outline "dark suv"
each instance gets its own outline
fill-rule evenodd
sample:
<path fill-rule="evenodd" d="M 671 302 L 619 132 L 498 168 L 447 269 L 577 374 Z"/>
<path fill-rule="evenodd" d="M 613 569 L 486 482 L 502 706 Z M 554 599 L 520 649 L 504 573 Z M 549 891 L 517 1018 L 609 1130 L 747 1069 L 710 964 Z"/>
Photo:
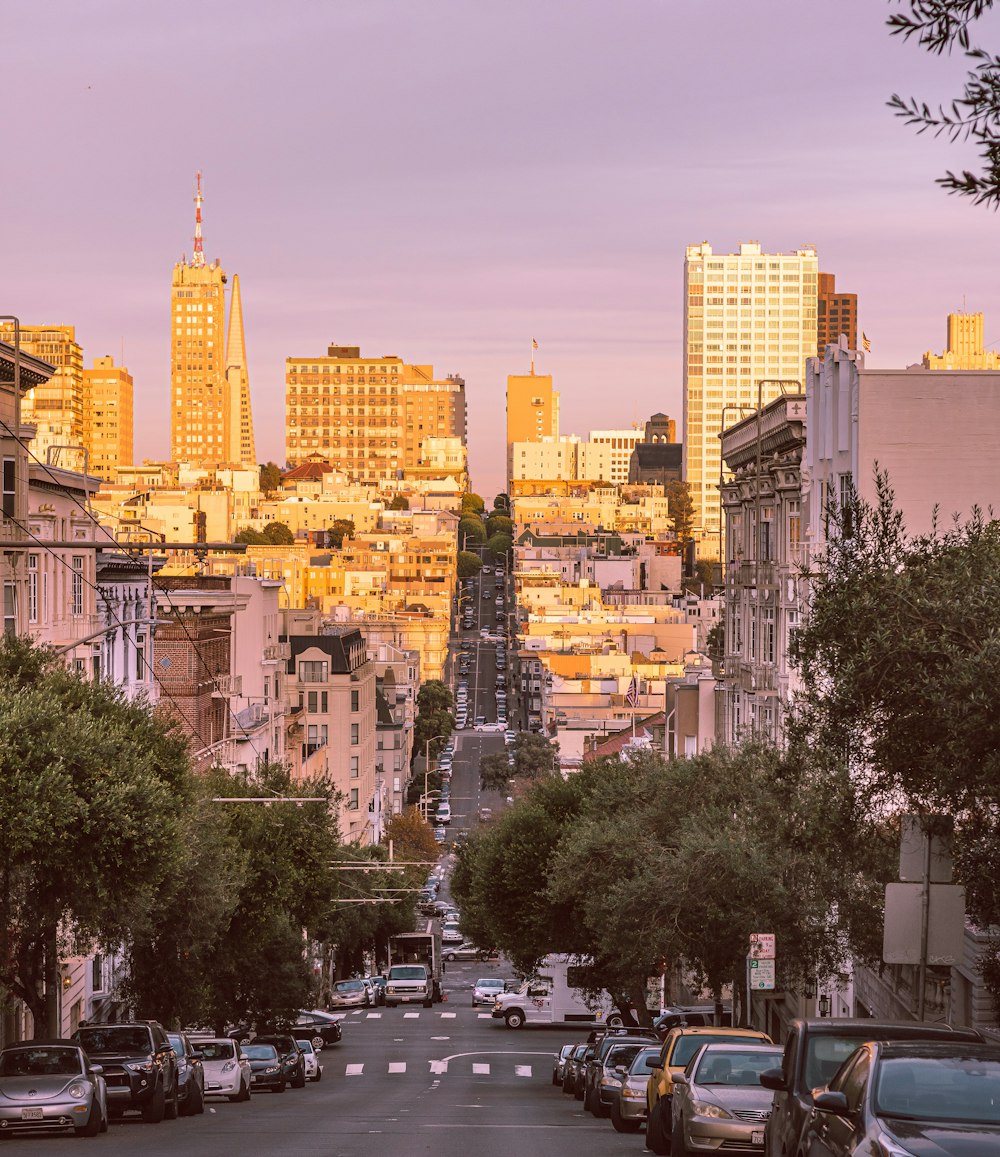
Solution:
<path fill-rule="evenodd" d="M 86 1052 L 92 1063 L 101 1065 L 107 1092 L 108 1115 L 114 1119 L 129 1110 L 140 1111 L 145 1122 L 154 1123 L 178 1117 L 179 1100 L 178 1059 L 162 1025 L 154 1021 L 137 1021 L 132 1023 L 109 1025 L 92 1025 L 79 1028 L 72 1037 Z"/>
<path fill-rule="evenodd" d="M 609 1030 L 595 1040 L 595 1050 L 593 1056 L 588 1059 L 583 1073 L 583 1097 L 585 1110 L 599 1117 L 606 1117 L 611 1109 L 609 1103 L 602 1102 L 601 1093 L 601 1079 L 606 1075 L 605 1062 L 614 1048 L 619 1045 L 630 1045 L 636 1048 L 658 1042 L 658 1037 L 653 1029 L 631 1028 L 626 1030 Z"/>
<path fill-rule="evenodd" d="M 304 1088 L 306 1083 L 305 1072 L 305 1058 L 293 1037 L 282 1033 L 261 1035 L 254 1038 L 253 1044 L 272 1044 L 277 1050 L 281 1063 L 282 1073 L 286 1082 L 293 1088 Z"/>
<path fill-rule="evenodd" d="M 902 1041 L 906 1040 L 982 1042 L 983 1038 L 978 1031 L 970 1029 L 953 1030 L 947 1025 L 917 1022 L 890 1022 L 868 1019 L 803 1018 L 791 1021 L 784 1049 L 781 1068 L 765 1070 L 759 1077 L 761 1085 L 774 1091 L 773 1107 L 765 1128 L 765 1157 L 797 1157 L 804 1126 L 813 1109 L 811 1090 L 828 1084 L 843 1062 L 865 1041 Z"/>

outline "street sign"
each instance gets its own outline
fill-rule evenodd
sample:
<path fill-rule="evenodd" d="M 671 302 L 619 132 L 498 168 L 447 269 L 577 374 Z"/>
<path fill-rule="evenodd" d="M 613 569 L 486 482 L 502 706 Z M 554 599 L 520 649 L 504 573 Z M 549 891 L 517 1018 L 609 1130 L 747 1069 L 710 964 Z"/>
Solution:
<path fill-rule="evenodd" d="M 750 945 L 749 956 L 754 959 L 776 959 L 776 939 L 774 934 L 764 933 L 751 933 L 750 938 Z"/>
<path fill-rule="evenodd" d="M 749 961 L 749 985 L 752 990 L 773 990 L 775 986 L 775 959 L 751 959 Z"/>
<path fill-rule="evenodd" d="M 903 964 L 919 964 L 921 955 L 922 885 L 917 883 L 900 882 L 886 884 L 883 959 L 886 963 Z M 931 883 L 929 889 L 927 940 L 927 964 L 934 966 L 950 966 L 960 959 L 963 951 L 965 912 L 965 892 L 962 886 Z"/>

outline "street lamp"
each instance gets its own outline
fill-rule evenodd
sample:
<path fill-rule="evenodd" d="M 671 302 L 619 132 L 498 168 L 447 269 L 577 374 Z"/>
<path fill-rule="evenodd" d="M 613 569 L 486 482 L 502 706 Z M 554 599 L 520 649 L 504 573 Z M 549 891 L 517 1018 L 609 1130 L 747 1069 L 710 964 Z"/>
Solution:
<path fill-rule="evenodd" d="M 424 791 L 422 799 L 423 805 L 423 817 L 427 822 L 429 809 L 428 804 L 428 781 L 430 760 L 429 751 L 430 743 L 438 739 L 442 739 L 446 740 L 450 739 L 450 734 L 439 734 L 434 736 L 428 737 L 425 741 L 425 760 L 424 783 Z"/>

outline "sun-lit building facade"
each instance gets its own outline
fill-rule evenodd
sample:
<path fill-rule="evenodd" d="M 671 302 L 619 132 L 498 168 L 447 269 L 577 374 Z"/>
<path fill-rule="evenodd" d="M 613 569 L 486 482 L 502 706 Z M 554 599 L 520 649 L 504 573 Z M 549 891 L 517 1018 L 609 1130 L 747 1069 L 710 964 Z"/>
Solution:
<path fill-rule="evenodd" d="M 93 367 L 83 370 L 84 392 L 86 400 L 89 459 L 88 468 L 90 472 L 105 481 L 115 480 L 119 467 L 131 465 L 133 460 L 134 416 L 134 383 L 127 367 L 115 365 L 113 356 L 95 358 Z"/>
<path fill-rule="evenodd" d="M 924 354 L 922 364 L 924 368 L 939 371 L 969 370 L 1000 370 L 1000 353 L 985 349 L 984 339 L 985 329 L 983 312 L 973 313 L 950 313 L 947 318 L 947 347 L 941 355 L 935 355 L 929 351 Z"/>
<path fill-rule="evenodd" d="M 57 368 L 51 378 L 36 385 L 23 396 L 20 420 L 25 424 L 36 428 L 29 451 L 36 458 L 46 462 L 51 447 L 75 447 L 74 451 L 57 453 L 55 460 L 59 466 L 71 469 L 84 469 L 83 455 L 79 449 L 86 446 L 86 410 L 82 346 L 76 341 L 75 327 L 68 325 L 20 325 L 20 348 L 22 353 L 42 360 Z M 0 341 L 13 344 L 14 329 L 11 323 L 0 323 Z"/>

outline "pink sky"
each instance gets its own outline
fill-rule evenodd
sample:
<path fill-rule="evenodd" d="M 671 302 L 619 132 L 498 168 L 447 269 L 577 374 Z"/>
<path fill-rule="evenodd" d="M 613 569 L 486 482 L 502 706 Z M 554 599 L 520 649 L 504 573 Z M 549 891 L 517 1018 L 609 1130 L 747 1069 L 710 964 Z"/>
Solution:
<path fill-rule="evenodd" d="M 156 458 L 168 454 L 169 291 L 172 265 L 192 248 L 194 172 L 204 171 L 205 254 L 241 277 L 258 455 L 283 462 L 284 358 L 319 354 L 334 340 L 464 375 L 469 399 L 470 463 L 475 487 L 490 495 L 502 486 L 505 378 L 527 369 L 532 336 L 539 341 L 536 369 L 556 377 L 565 434 L 642 421 L 655 409 L 680 418 L 683 246 L 704 240 L 727 252 L 746 239 L 780 251 L 811 242 L 844 291 L 856 291 L 875 366 L 902 366 L 943 347 L 947 311 L 984 310 L 988 343 L 1000 342 L 994 253 L 995 215 L 938 191 L 934 177 L 974 160 L 969 150 L 914 136 L 884 106 L 895 89 L 932 101 L 958 94 L 963 65 L 890 39 L 883 24 L 893 5 L 874 0 L 516 0 L 289 0 L 171 0 L 7 0 L 4 7 L 5 89 L 18 160 L 4 171 L 0 309 L 30 323 L 75 323 L 86 361 L 124 349 L 136 383 L 136 456 Z M 993 48 L 1000 40 L 997 15 L 983 25 Z"/>

